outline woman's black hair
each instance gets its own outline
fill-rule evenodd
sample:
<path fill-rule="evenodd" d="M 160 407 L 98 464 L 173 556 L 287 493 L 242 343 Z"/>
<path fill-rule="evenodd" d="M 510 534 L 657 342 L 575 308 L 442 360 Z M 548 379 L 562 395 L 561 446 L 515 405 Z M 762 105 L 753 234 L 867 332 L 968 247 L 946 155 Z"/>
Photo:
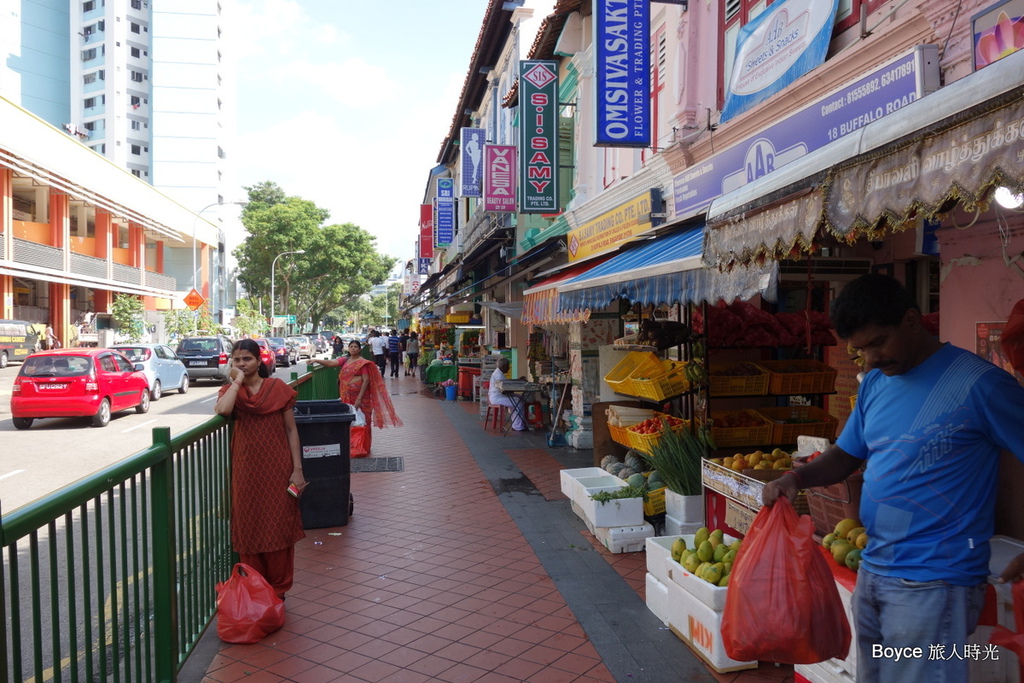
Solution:
<path fill-rule="evenodd" d="M 919 306 L 911 293 L 897 280 L 890 276 L 878 273 L 872 273 L 861 276 L 847 284 L 832 303 L 831 319 L 838 336 L 843 339 L 848 339 L 851 335 L 868 326 L 893 327 L 900 325 L 906 312 L 912 309 L 919 310 Z"/>
<path fill-rule="evenodd" d="M 258 375 L 262 378 L 268 378 L 270 374 L 266 366 L 262 361 L 261 354 L 261 347 L 255 340 L 246 338 L 236 341 L 232 348 L 232 355 L 237 351 L 245 351 L 250 353 L 256 357 L 260 362 L 258 368 Z"/>
<path fill-rule="evenodd" d="M 358 347 L 357 348 L 361 349 L 362 347 L 361 343 L 357 340 L 354 339 L 349 341 L 348 346 L 352 346 L 350 345 L 354 344 Z"/>

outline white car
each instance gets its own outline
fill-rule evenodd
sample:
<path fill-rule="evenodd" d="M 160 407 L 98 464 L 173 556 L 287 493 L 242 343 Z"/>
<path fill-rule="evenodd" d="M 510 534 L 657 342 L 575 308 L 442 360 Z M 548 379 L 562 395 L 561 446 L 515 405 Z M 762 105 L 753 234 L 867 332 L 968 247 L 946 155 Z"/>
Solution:
<path fill-rule="evenodd" d="M 316 353 L 313 343 L 305 336 L 298 335 L 288 337 L 287 340 L 293 343 L 297 351 L 297 356 L 298 360 L 309 359 L 313 358 Z"/>

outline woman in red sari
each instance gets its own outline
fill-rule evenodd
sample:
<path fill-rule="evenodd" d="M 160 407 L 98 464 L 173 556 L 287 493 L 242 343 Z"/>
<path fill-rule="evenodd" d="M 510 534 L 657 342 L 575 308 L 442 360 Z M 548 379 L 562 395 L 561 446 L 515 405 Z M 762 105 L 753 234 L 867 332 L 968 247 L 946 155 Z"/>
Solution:
<path fill-rule="evenodd" d="M 293 583 L 294 545 L 305 536 L 297 498 L 288 492 L 291 483 L 301 492 L 306 484 L 302 473 L 300 442 L 293 412 L 297 392 L 280 379 L 271 378 L 260 358 L 260 347 L 251 338 L 237 341 L 232 350 L 231 382 L 220 389 L 214 413 L 234 418 L 231 442 L 231 544 L 242 562 L 259 572 L 282 599 Z"/>
<path fill-rule="evenodd" d="M 375 425 L 379 428 L 385 428 L 390 425 L 398 427 L 403 425 L 398 417 L 391 401 L 389 392 L 381 374 L 374 362 L 361 357 L 361 344 L 353 339 L 348 346 L 348 356 L 334 359 L 315 359 L 311 361 L 326 367 L 340 367 L 338 381 L 340 400 L 362 411 L 365 417 L 367 426 Z M 372 429 L 366 429 L 368 450 L 372 441 Z"/>

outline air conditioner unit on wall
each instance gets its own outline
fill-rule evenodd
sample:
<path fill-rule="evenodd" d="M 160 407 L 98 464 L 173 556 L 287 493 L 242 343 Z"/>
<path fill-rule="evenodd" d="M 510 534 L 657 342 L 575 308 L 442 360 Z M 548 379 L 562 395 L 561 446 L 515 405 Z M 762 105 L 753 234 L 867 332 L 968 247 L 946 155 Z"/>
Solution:
<path fill-rule="evenodd" d="M 856 277 L 870 272 L 873 265 L 873 260 L 867 258 L 818 257 L 811 259 L 811 274 L 817 278 L 825 278 L 831 276 L 847 276 Z M 808 264 L 806 259 L 797 261 L 793 260 L 784 260 L 780 262 L 780 275 L 785 278 L 806 277 L 808 270 Z"/>

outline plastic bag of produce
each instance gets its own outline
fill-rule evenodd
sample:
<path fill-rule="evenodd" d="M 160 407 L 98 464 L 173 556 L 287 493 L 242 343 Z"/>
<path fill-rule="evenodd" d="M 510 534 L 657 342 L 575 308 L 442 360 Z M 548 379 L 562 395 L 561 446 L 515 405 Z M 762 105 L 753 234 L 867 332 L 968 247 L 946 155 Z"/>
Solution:
<path fill-rule="evenodd" d="M 812 537 L 813 523 L 809 516 L 799 516 L 787 498 L 781 496 L 771 508 L 763 507 L 756 516 L 737 556 L 731 573 L 722 623 L 723 644 L 728 657 L 740 661 L 765 661 L 795 664 L 812 664 L 835 657 L 846 658 L 851 640 L 851 631 L 832 573 Z"/>
<path fill-rule="evenodd" d="M 231 643 L 255 643 L 281 628 L 285 621 L 284 604 L 263 576 L 246 564 L 236 563 L 229 579 L 216 585 L 217 600 L 218 635 L 223 641 Z"/>

